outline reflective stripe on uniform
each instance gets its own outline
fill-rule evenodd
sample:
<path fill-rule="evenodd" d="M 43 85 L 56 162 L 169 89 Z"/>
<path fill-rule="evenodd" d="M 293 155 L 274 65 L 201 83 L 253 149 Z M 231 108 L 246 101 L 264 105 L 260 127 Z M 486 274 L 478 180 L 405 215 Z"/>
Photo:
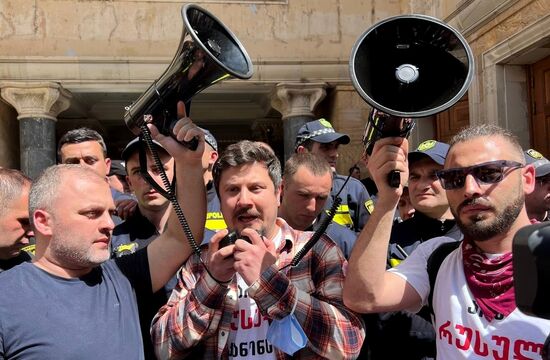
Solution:
<path fill-rule="evenodd" d="M 333 221 L 339 224 L 344 226 L 351 227 L 353 226 L 353 223 L 349 209 L 349 207 L 347 204 L 343 204 L 337 207 Z M 327 211 L 326 210 L 327 214 L 329 213 L 328 209 Z"/>

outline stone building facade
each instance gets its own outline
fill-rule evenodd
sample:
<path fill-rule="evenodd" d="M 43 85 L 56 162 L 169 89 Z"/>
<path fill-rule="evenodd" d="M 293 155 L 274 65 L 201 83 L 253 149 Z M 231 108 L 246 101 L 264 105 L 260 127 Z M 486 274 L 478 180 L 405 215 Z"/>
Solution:
<path fill-rule="evenodd" d="M 249 54 L 254 65 L 254 74 L 250 80 L 231 79 L 207 88 L 192 99 L 191 117 L 216 135 L 222 147 L 239 139 L 247 138 L 265 141 L 271 144 L 282 159 L 292 153 L 293 135 L 303 122 L 320 117 L 326 118 L 340 131 L 350 134 L 352 143 L 342 148 L 338 169 L 342 173 L 359 160 L 362 151 L 361 138 L 369 108 L 352 86 L 349 71 L 349 56 L 354 43 L 363 32 L 378 21 L 394 15 L 413 13 L 431 15 L 448 23 L 463 34 L 473 49 L 476 66 L 474 78 L 467 97 L 447 112 L 420 121 L 411 138 L 413 146 L 426 138 L 447 139 L 459 127 L 468 123 L 494 123 L 515 130 L 524 146 L 538 147 L 546 156 L 550 155 L 549 141 L 550 114 L 544 113 L 547 92 L 550 80 L 544 60 L 550 55 L 550 0 L 223 0 L 196 0 L 196 4 L 209 11 L 234 32 Z M 2 101 L 0 105 L 0 166 L 19 168 L 35 177 L 43 167 L 55 163 L 55 144 L 62 133 L 71 128 L 87 126 L 98 130 L 107 138 L 111 158 L 118 158 L 121 149 L 132 136 L 122 119 L 127 105 L 131 104 L 167 68 L 178 46 L 183 29 L 180 0 L 0 0 L 0 86 Z"/>

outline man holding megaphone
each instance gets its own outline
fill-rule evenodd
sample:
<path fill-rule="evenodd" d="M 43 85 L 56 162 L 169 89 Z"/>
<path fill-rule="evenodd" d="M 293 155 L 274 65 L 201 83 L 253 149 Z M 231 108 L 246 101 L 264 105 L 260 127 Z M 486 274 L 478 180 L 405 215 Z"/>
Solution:
<path fill-rule="evenodd" d="M 535 174 L 533 165 L 526 165 L 522 150 L 516 138 L 506 130 L 490 125 L 481 125 L 463 130 L 452 139 L 443 170 L 436 173 L 446 193 L 451 210 L 465 238 L 461 243 L 445 236 L 420 244 L 411 255 L 396 267 L 386 272 L 386 256 L 395 207 L 402 192 L 402 186 L 395 188 L 387 184 L 385 175 L 394 170 L 401 172 L 402 184 L 408 172 L 407 160 L 408 140 L 401 138 L 385 138 L 376 142 L 368 167 L 379 189 L 379 199 L 369 221 L 359 237 L 351 254 L 344 290 L 344 303 L 353 310 L 364 313 L 405 310 L 416 312 L 426 305 L 430 308 L 436 333 L 437 356 L 441 359 L 481 359 L 490 356 L 502 359 L 539 357 L 550 330 L 550 321 L 525 315 L 517 309 L 514 295 L 512 257 L 512 239 L 519 229 L 530 224 L 524 204 L 525 196 L 534 190 Z M 432 253 L 439 253 L 440 262 L 434 269 Z M 440 255 L 442 246 L 448 252 Z"/>

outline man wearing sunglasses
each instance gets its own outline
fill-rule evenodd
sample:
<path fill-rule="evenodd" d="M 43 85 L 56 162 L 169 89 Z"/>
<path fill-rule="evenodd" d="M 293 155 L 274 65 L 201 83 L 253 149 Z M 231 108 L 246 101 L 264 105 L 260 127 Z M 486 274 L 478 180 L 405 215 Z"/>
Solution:
<path fill-rule="evenodd" d="M 550 220 L 550 161 L 537 151 L 533 149 L 529 149 L 525 151 L 525 159 L 527 164 L 532 164 L 535 169 L 535 174 L 536 178 L 534 191 L 526 196 L 525 202 L 528 215 L 532 221 L 541 222 Z"/>
<path fill-rule="evenodd" d="M 436 175 L 437 171 L 442 170 L 449 148 L 448 144 L 434 140 L 426 140 L 419 145 L 416 150 L 408 153 L 408 185 L 410 201 L 415 210 L 414 217 L 392 226 L 388 254 L 388 265 L 392 267 L 397 265 L 412 253 L 414 249 L 422 243 L 436 237 L 445 236 L 458 240 L 462 239 L 462 234 L 451 212 L 445 191 Z M 367 326 L 367 335 L 370 340 L 364 343 L 369 347 L 372 360 L 388 358 L 388 349 L 392 349 L 391 354 L 392 358 L 421 359 L 431 359 L 435 357 L 435 333 L 431 324 L 428 320 L 421 316 L 403 312 L 392 312 L 366 316 L 367 324 L 375 322 L 375 326 Z M 404 346 L 396 347 L 391 346 L 397 342 Z"/>
<path fill-rule="evenodd" d="M 455 241 L 447 237 L 437 238 L 419 245 L 409 257 L 398 266 L 386 271 L 386 254 L 395 207 L 403 187 L 393 188 L 387 185 L 386 176 L 392 170 L 401 171 L 403 183 L 408 171 L 407 161 L 408 141 L 402 138 L 385 138 L 376 142 L 369 164 L 369 171 L 373 174 L 379 190 L 379 199 L 369 221 L 359 236 L 351 255 L 344 290 L 344 302 L 350 309 L 360 312 L 375 312 L 407 310 L 415 313 L 430 302 L 436 337 L 437 356 L 441 359 L 469 359 L 496 358 L 500 359 L 539 358 L 550 329 L 550 321 L 524 315 L 516 308 L 513 283 L 512 252 L 512 239 L 519 229 L 530 224 L 525 205 L 525 196 L 533 191 L 535 184 L 535 171 L 533 165 L 524 165 L 525 159 L 520 145 L 511 133 L 494 125 L 481 125 L 464 129 L 452 139 L 444 168 L 436 174 L 446 192 L 451 210 L 464 236 L 463 242 L 443 259 L 435 278 L 432 295 L 430 300 L 431 285 L 427 268 L 429 255 L 442 244 Z"/>

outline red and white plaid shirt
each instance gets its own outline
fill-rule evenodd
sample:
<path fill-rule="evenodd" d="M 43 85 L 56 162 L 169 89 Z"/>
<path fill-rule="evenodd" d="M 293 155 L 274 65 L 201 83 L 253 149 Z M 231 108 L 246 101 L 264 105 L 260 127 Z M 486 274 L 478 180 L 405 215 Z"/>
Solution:
<path fill-rule="evenodd" d="M 272 319 L 281 319 L 289 314 L 297 297 L 297 305 L 294 313 L 309 340 L 307 346 L 291 357 L 297 359 L 357 359 L 364 339 L 365 331 L 361 318 L 343 305 L 342 291 L 347 263 L 341 252 L 331 240 L 323 235 L 297 266 L 280 271 L 306 243 L 313 233 L 294 230 L 284 220 L 277 218 L 277 224 L 282 230 L 282 240 L 279 259 L 276 264 L 266 269 L 258 280 L 249 287 L 248 296 L 254 299 L 262 314 Z M 174 359 L 183 358 L 198 350 L 202 359 L 228 359 L 227 345 L 233 313 L 237 305 L 237 285 L 235 280 L 227 287 L 221 286 L 207 274 L 196 253 L 189 258 L 178 274 L 178 284 L 166 305 L 161 308 L 153 320 L 151 334 L 157 356 L 162 359 Z M 277 359 L 291 359 L 287 354 L 275 349 Z"/>

